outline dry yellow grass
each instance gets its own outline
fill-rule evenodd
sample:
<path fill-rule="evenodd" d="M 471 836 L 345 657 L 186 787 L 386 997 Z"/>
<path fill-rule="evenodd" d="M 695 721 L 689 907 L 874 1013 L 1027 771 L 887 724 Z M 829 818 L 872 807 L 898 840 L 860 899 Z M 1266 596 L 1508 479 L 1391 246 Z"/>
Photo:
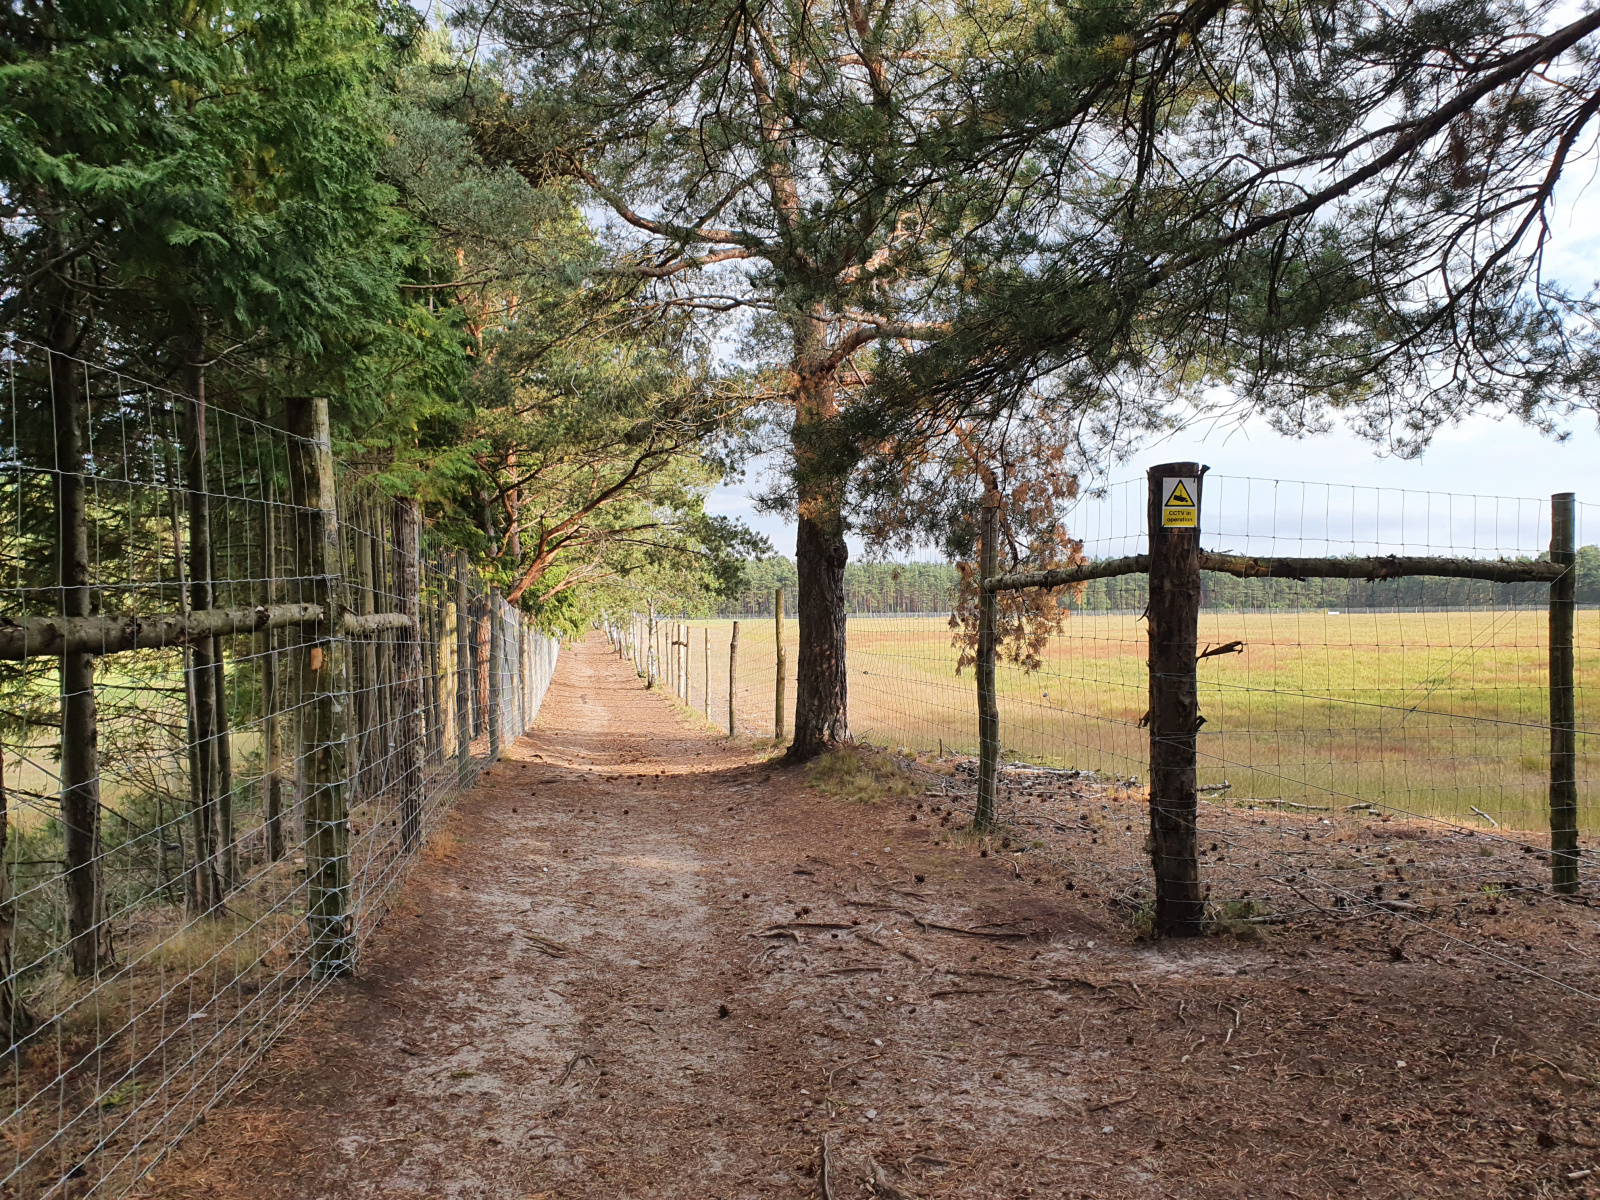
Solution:
<path fill-rule="evenodd" d="M 1537 830 L 1546 824 L 1548 771 L 1547 620 L 1543 612 L 1357 613 L 1298 612 L 1245 614 L 1203 612 L 1201 643 L 1245 642 L 1244 652 L 1208 658 L 1201 663 L 1201 785 L 1229 784 L 1228 797 L 1341 806 L 1369 802 L 1478 824 Z M 1126 776 L 1145 774 L 1147 734 L 1137 725 L 1146 708 L 1147 629 L 1132 615 L 1076 615 L 1050 645 L 1043 669 L 1030 675 L 1003 665 L 999 676 L 1002 735 L 1008 756 Z M 956 676 L 948 627 L 941 617 L 853 618 L 849 627 L 850 726 L 858 739 L 921 751 L 976 748 L 975 694 L 971 672 Z M 1585 830 L 1600 828 L 1600 745 L 1600 613 L 1580 612 L 1576 639 L 1580 817 Z M 772 734 L 775 643 L 771 619 L 741 621 L 736 709 L 742 730 Z M 709 721 L 726 728 L 729 621 L 693 622 L 690 633 L 690 706 L 706 713 L 706 677 L 710 678 Z M 786 728 L 792 728 L 797 623 L 786 621 L 788 672 Z"/>

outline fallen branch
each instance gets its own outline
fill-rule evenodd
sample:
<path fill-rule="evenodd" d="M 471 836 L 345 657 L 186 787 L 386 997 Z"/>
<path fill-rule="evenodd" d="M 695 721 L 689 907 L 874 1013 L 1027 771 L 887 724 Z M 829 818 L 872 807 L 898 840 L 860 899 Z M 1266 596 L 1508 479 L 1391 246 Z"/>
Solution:
<path fill-rule="evenodd" d="M 1036 940 L 1049 941 L 1053 935 L 1049 930 L 1024 933 L 1006 933 L 982 931 L 956 927 L 925 921 L 920 918 L 913 918 L 916 925 L 926 931 L 950 933 L 956 935 L 1004 941 L 1032 941 Z"/>
<path fill-rule="evenodd" d="M 1086 1111 L 1091 1113 L 1111 1108 L 1131 1100 L 1136 1097 L 1137 1091 L 1125 1095 L 1111 1098 L 1096 1104 L 1088 1106 Z"/>
<path fill-rule="evenodd" d="M 913 1196 L 897 1186 L 889 1179 L 885 1170 L 870 1153 L 868 1159 L 872 1173 L 872 1183 L 878 1194 L 892 1200 L 916 1200 Z"/>
<path fill-rule="evenodd" d="M 746 936 L 763 937 L 791 936 L 794 930 L 815 930 L 828 931 L 849 930 L 857 927 L 849 924 L 817 922 L 794 922 L 770 926 L 763 930 L 749 934 Z"/>

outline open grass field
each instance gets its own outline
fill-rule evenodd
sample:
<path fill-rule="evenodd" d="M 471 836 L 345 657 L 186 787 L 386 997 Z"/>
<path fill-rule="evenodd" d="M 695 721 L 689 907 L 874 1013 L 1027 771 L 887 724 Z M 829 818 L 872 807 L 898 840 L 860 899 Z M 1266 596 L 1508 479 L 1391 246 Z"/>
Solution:
<path fill-rule="evenodd" d="M 1201 785 L 1226 788 L 1225 797 L 1336 808 L 1365 802 L 1478 825 L 1537 830 L 1546 825 L 1548 780 L 1547 617 L 1538 611 L 1360 612 L 1202 613 L 1201 644 L 1244 641 L 1243 652 L 1207 658 L 1201 664 Z M 1136 616 L 1075 614 L 1049 646 L 1042 669 L 1029 675 L 1004 664 L 999 673 L 1002 734 L 1007 757 L 1142 778 L 1146 769 L 1146 630 Z M 861 617 L 849 625 L 850 724 L 858 739 L 917 750 L 976 749 L 975 687 L 970 670 L 957 677 L 946 620 L 926 617 Z M 1577 684 L 1580 820 L 1585 832 L 1600 830 L 1600 612 L 1578 613 Z M 772 734 L 775 643 L 772 620 L 741 621 L 736 713 L 742 730 Z M 690 703 L 726 728 L 729 621 L 694 622 L 689 631 Z M 791 727 L 797 624 L 786 621 L 788 675 L 786 727 Z"/>

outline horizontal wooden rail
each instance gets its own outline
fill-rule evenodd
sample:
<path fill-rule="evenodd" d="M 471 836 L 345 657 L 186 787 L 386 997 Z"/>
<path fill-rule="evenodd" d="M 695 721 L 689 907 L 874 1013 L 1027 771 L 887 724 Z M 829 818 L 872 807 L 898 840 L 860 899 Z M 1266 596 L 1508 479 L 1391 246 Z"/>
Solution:
<path fill-rule="evenodd" d="M 110 654 L 138 649 L 155 649 L 178 646 L 198 638 L 254 633 L 267 629 L 314 623 L 322 619 L 322 608 L 313 604 L 284 604 L 251 608 L 207 610 L 193 613 L 130 617 L 115 616 L 10 618 L 0 617 L 0 661 L 76 653 Z"/>
<path fill-rule="evenodd" d="M 1374 581 L 1407 577 L 1442 577 L 1475 579 L 1502 583 L 1549 582 L 1561 576 L 1568 569 L 1550 561 L 1522 561 L 1435 557 L 1313 558 L 1257 557 L 1200 551 L 1200 570 L 1224 573 L 1241 578 L 1284 578 L 1289 579 L 1330 578 Z"/>
<path fill-rule="evenodd" d="M 983 590 L 988 591 L 1018 590 L 1037 587 L 1052 588 L 1096 579 L 1149 572 L 1149 559 L 1146 554 L 1121 558 L 1090 561 L 1071 567 L 995 576 L 983 581 Z"/>
<path fill-rule="evenodd" d="M 193 613 L 130 617 L 117 616 L 9 618 L 0 616 L 0 660 L 16 661 L 36 657 L 55 657 L 69 653 L 113 654 L 132 650 L 176 647 L 200 638 L 250 634 L 270 629 L 315 624 L 324 618 L 320 605 L 299 603 L 248 608 L 208 610 Z M 382 613 L 363 616 L 346 612 L 341 627 L 346 637 L 362 637 L 415 626 L 411 618 L 403 613 Z"/>
<path fill-rule="evenodd" d="M 361 615 L 345 612 L 343 619 L 343 630 L 346 635 L 352 637 L 370 636 L 382 632 L 415 627 L 415 623 L 409 615 L 402 613 L 381 613 Z"/>
<path fill-rule="evenodd" d="M 1422 576 L 1476 579 L 1500 583 L 1553 582 L 1569 569 L 1551 561 L 1522 561 L 1435 557 L 1293 558 L 1236 555 L 1199 551 L 1199 569 L 1246 578 L 1274 578 L 1293 579 L 1328 578 L 1373 581 Z M 1097 579 L 1149 572 L 1149 556 L 1138 555 L 1083 563 L 1072 567 L 995 576 L 983 582 L 984 591 L 1053 588 Z"/>

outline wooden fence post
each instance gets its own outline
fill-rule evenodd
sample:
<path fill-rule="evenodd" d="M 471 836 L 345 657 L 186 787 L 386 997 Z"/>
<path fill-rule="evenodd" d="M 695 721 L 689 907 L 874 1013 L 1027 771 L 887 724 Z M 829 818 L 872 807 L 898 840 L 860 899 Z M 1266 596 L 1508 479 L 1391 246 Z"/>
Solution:
<path fill-rule="evenodd" d="M 735 701 L 736 691 L 738 641 L 739 637 L 739 623 L 736 619 L 732 624 L 729 661 L 728 708 L 728 735 L 731 739 L 736 733 L 736 705 Z"/>
<path fill-rule="evenodd" d="M 268 860 L 276 863 L 283 855 L 282 813 L 283 763 L 282 724 L 280 720 L 279 667 L 276 631 L 266 628 L 258 637 L 258 650 L 261 672 L 264 766 L 264 824 Z M 280 582 L 277 547 L 277 513 L 278 501 L 274 484 L 272 496 L 263 510 L 263 569 L 260 587 L 260 604 L 269 606 L 277 602 Z"/>
<path fill-rule="evenodd" d="M 781 742 L 784 737 L 785 713 L 785 680 L 786 658 L 784 643 L 784 589 L 780 586 L 775 589 L 776 678 L 775 689 L 774 740 Z"/>
<path fill-rule="evenodd" d="M 490 747 L 489 752 L 489 763 L 497 763 L 501 757 L 503 728 L 502 699 L 504 692 L 502 675 L 504 650 L 500 593 L 498 587 L 491 587 L 487 604 L 489 624 L 487 723 Z"/>
<path fill-rule="evenodd" d="M 378 636 L 368 636 L 361 639 L 352 654 L 354 738 L 357 757 L 354 779 L 357 806 L 375 798 L 380 791 L 379 780 L 385 765 L 386 749 L 379 734 L 379 697 Z M 372 616 L 377 612 L 374 576 L 374 557 L 369 547 L 376 538 L 372 504 L 357 501 L 353 514 L 347 510 L 347 535 L 353 551 L 355 607 L 360 616 Z"/>
<path fill-rule="evenodd" d="M 353 939 L 348 910 L 349 870 L 347 790 L 349 756 L 347 651 L 342 633 L 343 611 L 334 585 L 341 562 L 327 401 L 293 396 L 286 403 L 290 433 L 290 473 L 296 507 L 297 561 L 309 582 L 310 601 L 321 606 L 324 618 L 301 638 L 299 669 L 302 755 L 306 762 L 305 833 L 307 908 L 313 977 L 321 979 L 347 975 L 353 967 Z"/>
<path fill-rule="evenodd" d="M 429 726 L 427 748 L 427 762 L 432 765 L 441 762 L 443 757 L 445 717 L 442 641 L 445 629 L 445 592 L 442 582 L 437 585 L 430 608 L 430 628 L 427 639 L 427 695 L 429 710 Z M 436 558 L 432 563 L 437 573 L 438 563 Z"/>
<path fill-rule="evenodd" d="M 979 762 L 976 806 L 973 825 L 976 832 L 987 832 L 994 828 L 996 820 L 996 782 L 1000 744 L 999 719 L 996 688 L 997 594 L 983 589 L 983 582 L 997 574 L 999 518 L 999 497 L 991 494 L 985 496 L 981 512 L 979 614 L 977 657 L 975 668 L 978 702 Z"/>
<path fill-rule="evenodd" d="M 710 713 L 710 682 L 709 667 L 710 657 L 709 652 L 710 630 L 709 621 L 703 632 L 703 667 L 704 689 L 703 704 L 705 718 L 709 725 Z"/>
<path fill-rule="evenodd" d="M 471 660 L 469 638 L 469 605 L 467 571 L 467 556 L 462 550 L 455 554 L 456 588 L 456 662 L 455 717 L 457 748 L 457 770 L 458 786 L 464 788 L 470 779 L 472 727 L 471 716 Z"/>
<path fill-rule="evenodd" d="M 402 846 L 407 852 L 415 849 L 420 839 L 423 795 L 422 758 L 424 750 L 424 699 L 422 690 L 420 516 L 416 500 L 397 496 L 392 503 L 392 520 L 395 545 L 395 588 L 398 611 L 411 620 L 411 626 L 397 631 L 395 641 L 396 679 L 397 767 L 396 774 L 400 787 Z"/>
<path fill-rule="evenodd" d="M 1151 854 L 1156 886 L 1156 930 L 1164 935 L 1193 936 L 1203 931 L 1204 903 L 1198 874 L 1196 744 L 1199 721 L 1196 667 L 1200 597 L 1199 550 L 1200 484 L 1205 468 L 1193 461 L 1158 465 L 1148 471 L 1149 598 L 1148 613 L 1149 665 L 1149 731 Z"/>
<path fill-rule="evenodd" d="M 1552 496 L 1550 558 L 1567 570 L 1551 584 L 1549 603 L 1549 701 L 1551 736 L 1549 800 L 1550 816 L 1552 884 L 1555 893 L 1573 894 L 1579 890 L 1579 859 L 1575 735 L 1574 634 L 1576 538 L 1575 533 L 1575 494 L 1561 493 Z"/>

